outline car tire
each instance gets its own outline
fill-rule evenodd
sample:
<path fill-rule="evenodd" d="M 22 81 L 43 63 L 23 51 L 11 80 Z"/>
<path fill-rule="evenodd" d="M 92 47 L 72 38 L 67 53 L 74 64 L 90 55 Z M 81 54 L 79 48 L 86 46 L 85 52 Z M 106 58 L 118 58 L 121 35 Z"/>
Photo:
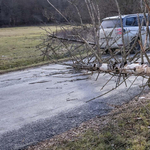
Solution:
<path fill-rule="evenodd" d="M 136 37 L 132 38 L 131 43 L 130 43 L 130 49 L 129 50 L 132 48 L 132 49 L 130 53 L 132 53 L 134 54 L 142 49 L 141 48 L 139 42 L 138 42 L 139 38 L 136 38 Z M 133 47 L 133 44 L 135 43 L 134 47 Z M 133 47 L 133 48 L 132 47 Z"/>

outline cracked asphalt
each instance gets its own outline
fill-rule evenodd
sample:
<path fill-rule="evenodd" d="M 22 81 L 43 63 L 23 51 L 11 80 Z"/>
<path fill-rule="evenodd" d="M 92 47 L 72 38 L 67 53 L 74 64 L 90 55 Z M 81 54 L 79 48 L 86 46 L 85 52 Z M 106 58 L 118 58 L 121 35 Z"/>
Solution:
<path fill-rule="evenodd" d="M 83 122 L 88 120 L 96 116 L 100 116 L 105 115 L 113 109 L 115 105 L 120 105 L 129 101 L 136 95 L 140 92 L 139 86 L 142 82 L 140 76 L 134 84 L 129 90 L 124 84 L 115 90 L 103 96 L 92 101 L 88 102 L 87 101 L 106 92 L 111 89 L 115 87 L 117 78 L 113 78 L 102 91 L 100 90 L 110 77 L 110 75 L 101 74 L 96 82 L 97 74 L 90 75 L 85 71 L 77 72 L 70 67 L 70 66 L 58 64 L 50 64 L 42 67 L 27 69 L 22 71 L 18 71 L 0 75 L 0 150 L 16 150 L 23 149 L 28 146 L 52 137 L 57 134 L 59 134 L 77 126 Z M 135 78 L 131 76 L 127 82 L 130 85 Z"/>

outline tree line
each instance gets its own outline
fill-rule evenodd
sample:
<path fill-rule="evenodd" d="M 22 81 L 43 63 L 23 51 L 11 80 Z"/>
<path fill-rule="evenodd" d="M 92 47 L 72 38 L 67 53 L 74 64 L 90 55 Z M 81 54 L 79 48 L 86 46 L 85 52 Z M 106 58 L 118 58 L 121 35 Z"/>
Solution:
<path fill-rule="evenodd" d="M 0 26 L 11 26 L 26 25 L 30 25 L 42 23 L 64 23 L 66 20 L 51 6 L 49 4 L 46 0 L 0 0 Z M 77 7 L 81 15 L 82 19 L 85 23 L 90 23 L 90 19 L 87 7 L 84 0 L 49 0 L 67 19 L 70 22 L 76 23 L 80 22 L 79 15 L 76 11 Z M 116 15 L 118 14 L 117 7 L 114 1 L 115 0 L 95 0 L 93 1 L 98 1 L 101 19 L 105 17 Z M 121 10 L 121 13 L 124 14 L 136 13 L 140 11 L 139 4 L 140 0 L 118 0 L 119 5 Z"/>

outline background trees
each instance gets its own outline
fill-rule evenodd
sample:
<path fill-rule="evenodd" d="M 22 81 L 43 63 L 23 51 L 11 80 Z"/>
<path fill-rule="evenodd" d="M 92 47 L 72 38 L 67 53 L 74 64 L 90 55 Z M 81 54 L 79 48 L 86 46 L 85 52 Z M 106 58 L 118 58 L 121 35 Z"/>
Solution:
<path fill-rule="evenodd" d="M 43 23 L 47 23 L 64 22 L 65 20 L 56 12 L 54 8 L 53 8 L 48 4 L 47 0 L 21 0 L 23 1 L 17 0 L 0 0 L 0 26 L 8 26 L 27 25 Z M 50 1 L 54 6 L 60 10 L 62 14 L 64 14 L 69 21 L 76 22 L 76 23 L 80 21 L 79 17 L 76 10 L 76 6 L 82 9 L 80 9 L 80 13 L 84 22 L 89 23 L 90 21 L 89 16 L 85 2 L 86 1 L 76 0 L 70 0 L 71 3 L 68 2 L 68 0 L 50 0 Z M 94 0 L 99 2 L 100 13 L 101 19 L 105 17 L 110 16 L 117 15 L 117 9 L 114 0 Z M 121 9 L 121 13 L 124 14 L 135 13 L 139 12 L 139 0 L 118 0 Z"/>

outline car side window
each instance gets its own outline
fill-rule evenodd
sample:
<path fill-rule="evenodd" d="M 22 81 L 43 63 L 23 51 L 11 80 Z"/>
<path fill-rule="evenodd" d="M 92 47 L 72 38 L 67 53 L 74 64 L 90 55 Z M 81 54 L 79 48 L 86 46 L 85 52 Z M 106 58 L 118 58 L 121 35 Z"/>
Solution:
<path fill-rule="evenodd" d="M 146 26 L 146 21 L 144 17 L 142 17 L 140 18 L 141 26 Z"/>
<path fill-rule="evenodd" d="M 138 24 L 137 17 L 129 17 L 131 18 L 126 18 L 126 25 L 129 26 L 138 26 Z"/>
<path fill-rule="evenodd" d="M 140 21 L 142 26 L 146 26 L 148 22 L 148 26 L 150 26 L 150 16 L 147 16 L 146 19 L 143 17 L 140 18 Z"/>
<path fill-rule="evenodd" d="M 148 16 L 148 24 L 150 27 L 150 16 Z"/>

